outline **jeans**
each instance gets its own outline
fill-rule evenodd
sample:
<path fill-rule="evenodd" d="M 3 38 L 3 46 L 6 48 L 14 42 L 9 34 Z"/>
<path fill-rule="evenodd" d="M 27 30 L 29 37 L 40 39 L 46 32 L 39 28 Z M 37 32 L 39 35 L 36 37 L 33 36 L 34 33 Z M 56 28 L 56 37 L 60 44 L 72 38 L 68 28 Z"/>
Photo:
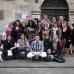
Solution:
<path fill-rule="evenodd" d="M 20 49 L 18 55 L 21 57 L 26 57 L 29 52 L 29 51 L 25 49 L 21 49 L 21 51 Z"/>

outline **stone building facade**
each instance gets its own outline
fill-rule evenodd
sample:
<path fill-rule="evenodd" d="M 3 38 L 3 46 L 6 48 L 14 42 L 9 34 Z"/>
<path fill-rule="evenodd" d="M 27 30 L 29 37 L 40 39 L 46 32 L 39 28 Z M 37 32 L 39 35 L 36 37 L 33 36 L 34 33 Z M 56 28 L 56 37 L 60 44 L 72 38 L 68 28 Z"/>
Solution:
<path fill-rule="evenodd" d="M 41 5 L 42 5 L 44 1 L 47 1 L 45 0 L 0 0 L 0 27 L 1 25 L 0 31 L 1 31 L 5 28 L 3 27 L 9 23 L 7 22 L 9 22 L 18 18 L 22 20 L 23 18 L 24 20 L 25 16 L 29 14 L 32 15 L 33 18 L 37 17 L 40 18 L 41 12 Z M 68 17 L 69 15 L 69 20 L 74 20 L 74 0 L 65 0 L 68 5 L 69 9 L 68 15 L 69 13 Z"/>

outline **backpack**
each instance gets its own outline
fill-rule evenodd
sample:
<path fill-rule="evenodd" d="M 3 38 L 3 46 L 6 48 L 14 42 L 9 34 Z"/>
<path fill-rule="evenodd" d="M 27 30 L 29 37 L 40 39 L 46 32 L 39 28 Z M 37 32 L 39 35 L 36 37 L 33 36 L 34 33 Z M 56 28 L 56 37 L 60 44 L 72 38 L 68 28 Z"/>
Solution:
<path fill-rule="evenodd" d="M 63 56 L 61 54 L 60 56 L 56 56 L 54 57 L 54 61 L 60 63 L 65 63 L 65 60 Z"/>

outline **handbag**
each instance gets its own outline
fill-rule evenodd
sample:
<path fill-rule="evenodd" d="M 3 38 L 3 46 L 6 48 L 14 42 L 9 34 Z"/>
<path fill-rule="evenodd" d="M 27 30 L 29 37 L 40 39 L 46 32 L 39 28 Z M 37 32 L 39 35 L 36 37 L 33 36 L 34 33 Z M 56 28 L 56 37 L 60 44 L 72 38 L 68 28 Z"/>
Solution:
<path fill-rule="evenodd" d="M 8 50 L 8 56 L 12 56 L 12 51 L 10 50 Z"/>

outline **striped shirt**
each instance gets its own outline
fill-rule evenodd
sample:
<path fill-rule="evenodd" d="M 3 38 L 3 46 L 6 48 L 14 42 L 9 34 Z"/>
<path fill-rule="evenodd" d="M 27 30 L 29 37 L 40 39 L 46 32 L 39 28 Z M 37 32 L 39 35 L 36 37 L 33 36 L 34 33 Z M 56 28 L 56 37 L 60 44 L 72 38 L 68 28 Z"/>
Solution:
<path fill-rule="evenodd" d="M 31 45 L 32 49 L 34 52 L 38 52 L 42 50 L 44 51 L 44 45 L 42 41 L 36 42 L 37 41 L 33 41 Z"/>

